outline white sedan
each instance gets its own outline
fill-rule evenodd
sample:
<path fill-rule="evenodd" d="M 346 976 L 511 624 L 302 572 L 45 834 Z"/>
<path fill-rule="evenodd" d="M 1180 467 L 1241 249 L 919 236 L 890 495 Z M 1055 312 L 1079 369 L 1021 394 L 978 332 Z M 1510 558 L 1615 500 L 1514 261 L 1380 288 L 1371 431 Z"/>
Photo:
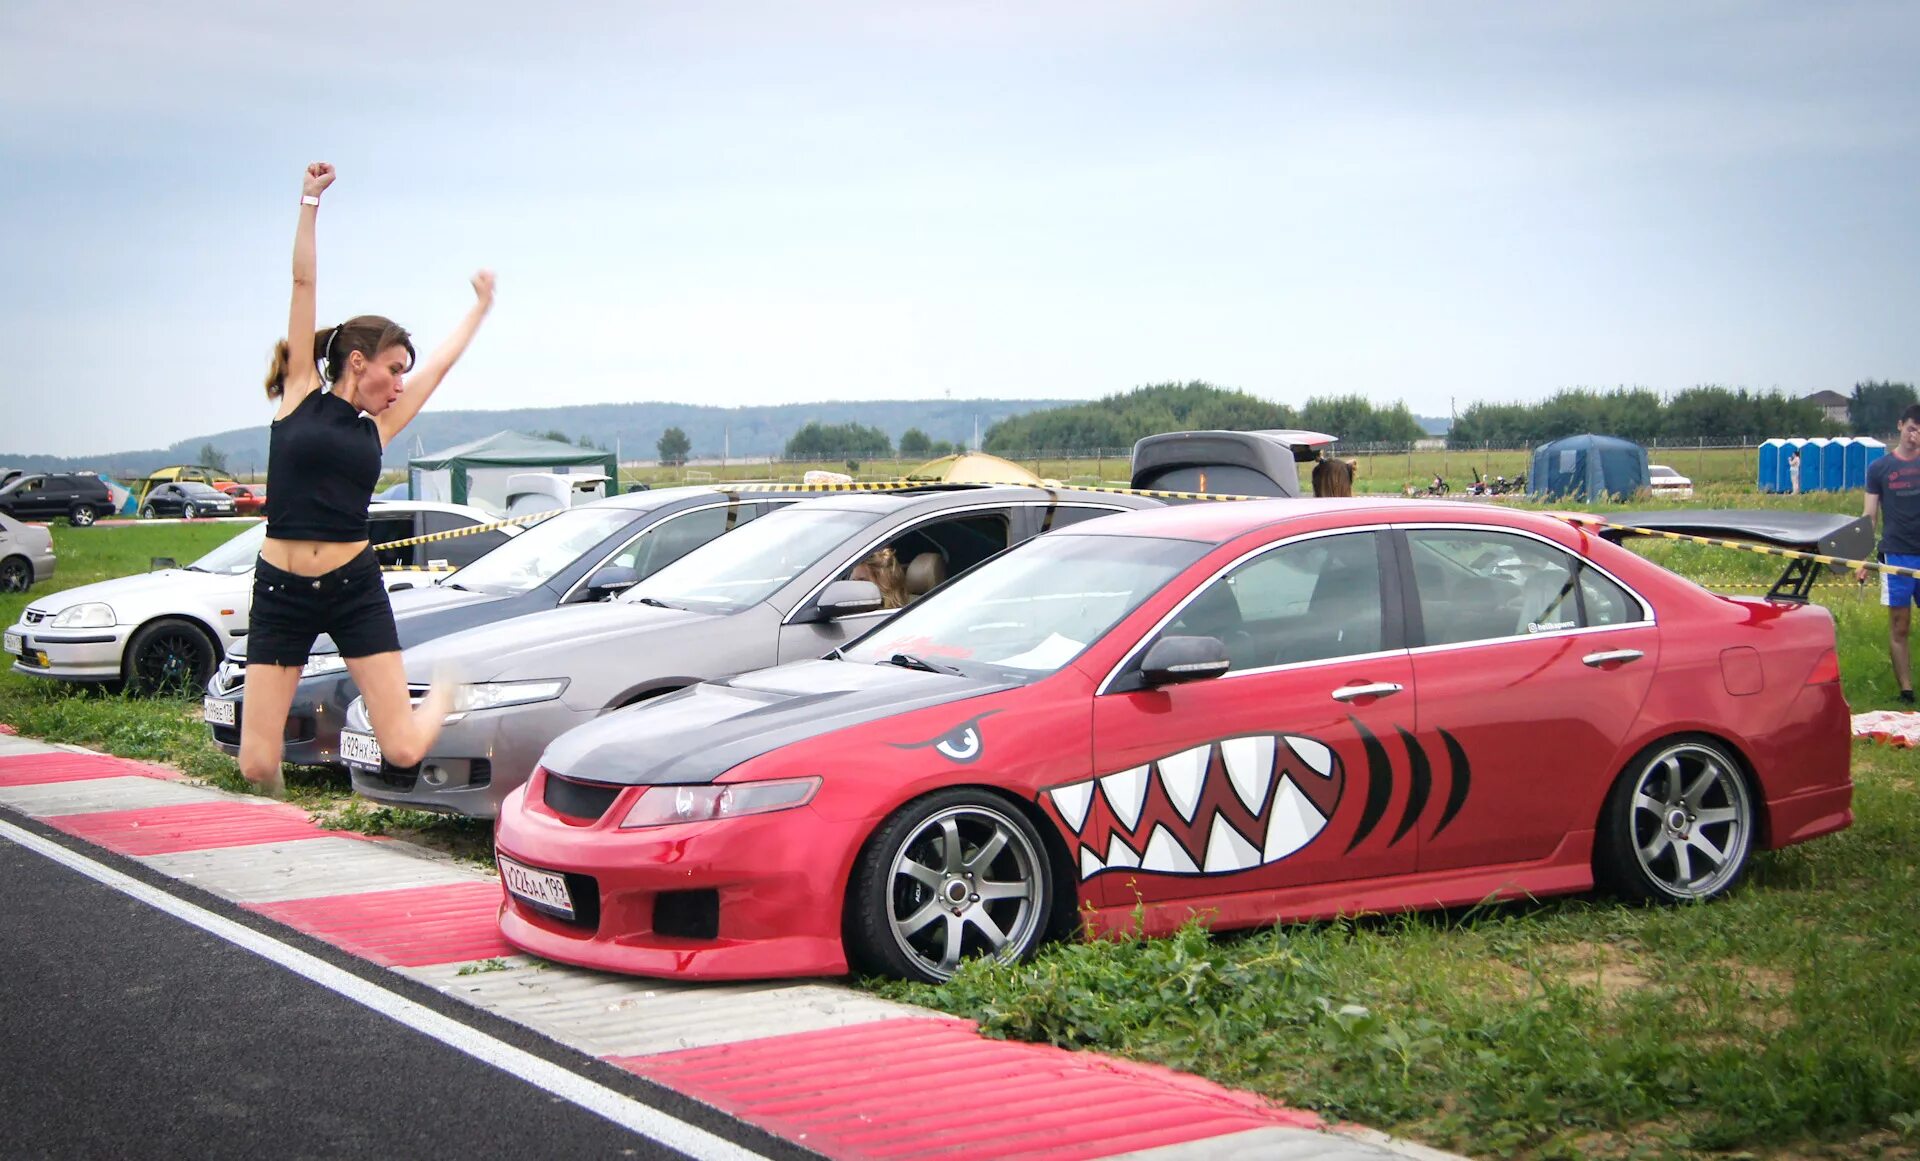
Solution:
<path fill-rule="evenodd" d="M 157 571 L 70 588 L 33 601 L 0 640 L 0 650 L 13 659 L 13 672 L 63 681 L 124 683 L 137 689 L 201 688 L 229 648 L 247 634 L 254 564 L 267 529 L 264 523 L 252 526 L 182 569 L 167 561 Z M 386 573 L 389 591 L 429 583 L 485 553 L 520 530 L 510 527 L 442 541 L 377 552 L 383 565 L 410 565 L 416 570 Z M 370 535 L 374 545 L 493 522 L 487 512 L 464 505 L 403 501 L 376 503 L 370 511 Z"/>
<path fill-rule="evenodd" d="M 1690 499 L 1693 495 L 1692 481 L 1671 467 L 1663 465 L 1649 465 L 1649 488 L 1653 496 L 1680 499 Z"/>

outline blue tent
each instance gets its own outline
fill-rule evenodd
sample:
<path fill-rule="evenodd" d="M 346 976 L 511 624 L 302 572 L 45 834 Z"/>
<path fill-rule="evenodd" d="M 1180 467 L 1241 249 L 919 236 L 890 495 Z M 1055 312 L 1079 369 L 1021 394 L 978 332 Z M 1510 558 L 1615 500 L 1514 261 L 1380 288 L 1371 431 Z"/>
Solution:
<path fill-rule="evenodd" d="M 1584 434 L 1560 438 L 1534 449 L 1528 487 L 1530 493 L 1547 496 L 1570 496 L 1591 500 L 1606 495 L 1628 496 L 1649 485 L 1647 450 L 1632 441 L 1604 435 Z"/>

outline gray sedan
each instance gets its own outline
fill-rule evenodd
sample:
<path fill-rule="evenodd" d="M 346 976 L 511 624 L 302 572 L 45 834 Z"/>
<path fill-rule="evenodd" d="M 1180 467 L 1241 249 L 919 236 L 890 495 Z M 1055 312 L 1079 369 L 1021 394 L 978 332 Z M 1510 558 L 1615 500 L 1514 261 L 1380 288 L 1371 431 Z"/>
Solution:
<path fill-rule="evenodd" d="M 43 526 L 25 524 L 5 514 L 0 514 L 0 592 L 25 592 L 35 583 L 49 579 L 55 571 L 56 561 L 50 531 Z"/>
<path fill-rule="evenodd" d="M 768 515 L 709 544 L 606 603 L 560 608 L 438 638 L 406 649 L 403 656 L 416 699 L 442 666 L 465 677 L 440 738 L 417 768 L 400 770 L 382 762 L 361 701 L 351 705 L 340 748 L 359 794 L 378 801 L 493 818 L 504 797 L 527 780 L 541 752 L 558 735 L 603 713 L 706 680 L 829 653 L 890 615 L 873 583 L 851 579 L 852 570 L 886 547 L 904 568 L 908 600 L 1000 551 L 1055 527 L 1158 502 L 1142 497 L 1035 488 L 943 486 L 922 491 L 810 500 Z"/>

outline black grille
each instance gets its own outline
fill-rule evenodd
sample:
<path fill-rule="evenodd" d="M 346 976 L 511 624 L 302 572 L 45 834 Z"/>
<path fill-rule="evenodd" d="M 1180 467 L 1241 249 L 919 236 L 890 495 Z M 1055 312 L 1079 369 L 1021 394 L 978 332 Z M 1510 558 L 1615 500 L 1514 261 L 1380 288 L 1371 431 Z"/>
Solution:
<path fill-rule="evenodd" d="M 704 940 L 716 940 L 718 933 L 718 898 L 716 889 L 663 892 L 656 896 L 653 927 L 656 934 L 671 937 Z"/>
<path fill-rule="evenodd" d="M 26 624 L 38 624 L 45 620 L 46 614 L 42 612 L 29 610 L 25 614 L 24 619 Z"/>
<path fill-rule="evenodd" d="M 585 821 L 596 821 L 604 814 L 618 796 L 623 787 L 575 781 L 557 776 L 549 772 L 544 781 L 543 802 L 558 814 Z"/>
<path fill-rule="evenodd" d="M 290 743 L 309 742 L 316 736 L 316 723 L 311 719 L 289 719 L 283 728 L 283 741 Z M 232 726 L 212 725 L 211 732 L 216 741 L 229 745 L 239 745 L 244 711 L 237 703 L 235 711 L 235 722 Z"/>
<path fill-rule="evenodd" d="M 416 787 L 419 771 L 419 766 L 403 769 L 384 762 L 377 773 L 368 771 L 363 768 L 358 771 L 362 777 L 394 791 L 410 792 Z"/>
<path fill-rule="evenodd" d="M 468 786 L 476 787 L 489 785 L 491 780 L 491 764 L 489 759 L 473 759 L 470 763 Z"/>

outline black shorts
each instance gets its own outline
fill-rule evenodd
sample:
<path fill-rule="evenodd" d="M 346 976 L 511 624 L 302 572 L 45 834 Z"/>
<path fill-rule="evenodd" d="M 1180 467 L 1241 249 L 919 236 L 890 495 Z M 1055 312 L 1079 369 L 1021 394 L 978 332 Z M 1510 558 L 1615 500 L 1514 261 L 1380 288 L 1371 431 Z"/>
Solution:
<path fill-rule="evenodd" d="M 262 559 L 256 563 L 246 651 L 248 663 L 304 666 L 317 635 L 329 634 L 343 657 L 354 658 L 400 650 L 395 622 L 377 558 L 370 547 L 341 568 L 313 578 L 284 571 Z"/>

